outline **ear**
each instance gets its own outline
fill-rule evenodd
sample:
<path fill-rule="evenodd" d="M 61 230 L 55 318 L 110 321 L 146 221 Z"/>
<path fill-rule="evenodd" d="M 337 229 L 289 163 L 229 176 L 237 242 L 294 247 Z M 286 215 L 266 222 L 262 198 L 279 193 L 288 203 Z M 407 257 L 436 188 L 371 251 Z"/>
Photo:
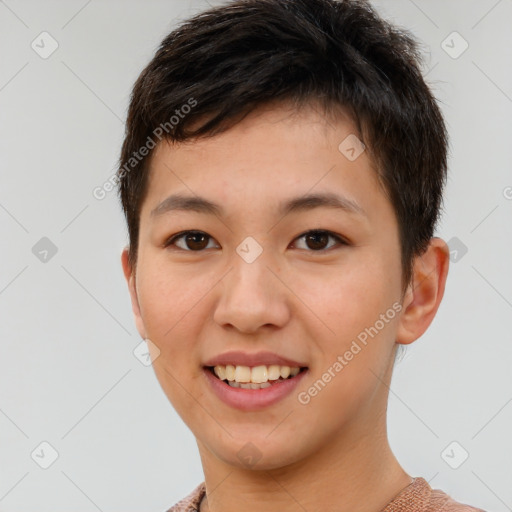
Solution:
<path fill-rule="evenodd" d="M 430 242 L 427 250 L 421 256 L 417 256 L 414 263 L 413 278 L 406 292 L 403 304 L 403 308 L 398 325 L 396 343 L 401 344 L 410 344 L 421 336 L 430 325 L 437 311 L 443 296 L 448 272 L 450 253 L 447 244 L 441 238 L 433 237 Z"/>
<path fill-rule="evenodd" d="M 135 269 L 132 268 L 129 262 L 129 251 L 128 247 L 125 247 L 122 252 L 121 259 L 123 271 L 129 290 L 134 317 L 137 330 L 143 339 L 147 338 L 146 330 L 144 324 L 141 314 L 136 287 L 135 273 Z"/>

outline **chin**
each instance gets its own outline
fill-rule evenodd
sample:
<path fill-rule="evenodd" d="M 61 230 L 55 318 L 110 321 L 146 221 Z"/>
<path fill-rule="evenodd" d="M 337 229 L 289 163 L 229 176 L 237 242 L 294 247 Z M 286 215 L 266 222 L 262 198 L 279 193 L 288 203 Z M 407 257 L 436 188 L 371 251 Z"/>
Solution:
<path fill-rule="evenodd" d="M 315 451 L 308 443 L 303 450 L 296 444 L 296 440 L 288 433 L 282 437 L 276 436 L 272 441 L 268 436 L 268 430 L 259 435 L 233 436 L 233 438 L 226 436 L 226 441 L 219 446 L 218 439 L 212 444 L 205 444 L 214 455 L 228 465 L 243 469 L 261 471 L 279 469 L 296 463 Z"/>

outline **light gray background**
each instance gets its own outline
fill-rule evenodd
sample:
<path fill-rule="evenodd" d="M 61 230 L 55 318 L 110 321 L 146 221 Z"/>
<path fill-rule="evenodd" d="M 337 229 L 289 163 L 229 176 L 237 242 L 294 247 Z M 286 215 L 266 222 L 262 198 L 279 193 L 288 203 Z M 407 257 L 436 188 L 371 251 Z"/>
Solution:
<path fill-rule="evenodd" d="M 150 366 L 145 366 L 132 354 L 139 341 L 118 256 L 128 238 L 115 191 L 99 202 L 91 193 L 114 173 L 124 130 L 123 123 L 133 82 L 165 36 L 178 21 L 208 6 L 205 1 L 24 1 L 0 0 L 0 153 L 1 157 L 0 222 L 2 243 L 0 281 L 0 511 L 163 511 L 190 492 L 203 478 L 195 440 L 165 398 Z M 389 402 L 389 433 L 392 446 L 403 466 L 412 476 L 422 476 L 459 500 L 496 512 L 512 511 L 512 387 L 511 383 L 512 251 L 512 1 L 381 0 L 374 3 L 384 16 L 412 30 L 424 43 L 429 59 L 424 73 L 440 101 L 451 135 L 450 176 L 439 234 L 456 249 L 463 243 L 469 251 L 453 256 L 444 301 L 432 325 L 396 366 Z M 60 47 L 45 60 L 31 48 L 32 41 L 48 49 L 50 42 L 37 36 L 47 30 Z M 447 452 L 453 465 L 466 449 L 470 457 L 457 469 L 452 469 L 440 454 L 454 440 L 461 446 Z M 58 248 L 55 255 L 41 253 L 31 248 L 44 236 Z M 468 49 L 455 59 L 441 47 L 444 40 L 454 53 L 464 44 L 455 31 L 469 43 Z M 44 440 L 58 452 L 58 458 L 46 470 L 37 465 L 52 455 Z"/>

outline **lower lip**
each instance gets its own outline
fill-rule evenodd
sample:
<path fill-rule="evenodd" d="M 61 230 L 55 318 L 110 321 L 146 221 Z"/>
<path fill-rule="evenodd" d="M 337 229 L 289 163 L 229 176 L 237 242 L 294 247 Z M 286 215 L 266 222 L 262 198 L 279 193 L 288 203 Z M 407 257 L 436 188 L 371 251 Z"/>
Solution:
<path fill-rule="evenodd" d="M 292 393 L 293 391 L 308 371 L 307 369 L 302 371 L 295 376 L 278 382 L 268 387 L 260 389 L 253 389 L 235 388 L 230 386 L 216 377 L 208 368 L 203 368 L 203 372 L 215 393 L 220 399 L 228 405 L 237 409 L 247 411 L 253 411 L 262 409 L 276 403 Z"/>

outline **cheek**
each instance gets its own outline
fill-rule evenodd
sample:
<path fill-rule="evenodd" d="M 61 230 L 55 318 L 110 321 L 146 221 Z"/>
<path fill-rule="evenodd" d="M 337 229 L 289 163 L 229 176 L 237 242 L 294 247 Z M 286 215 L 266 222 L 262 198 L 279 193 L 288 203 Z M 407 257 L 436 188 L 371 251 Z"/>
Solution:
<path fill-rule="evenodd" d="M 198 392 L 190 393 L 191 389 L 200 390 L 199 381 L 202 377 L 199 363 L 200 355 L 194 342 L 200 337 L 201 322 L 198 317 L 200 310 L 201 298 L 209 287 L 205 287 L 204 279 L 185 277 L 183 273 L 164 271 L 156 265 L 151 265 L 145 272 L 141 272 L 138 289 L 141 312 L 148 338 L 158 347 L 159 353 L 152 366 L 162 389 L 177 412 L 187 424 L 193 424 L 198 413 L 196 399 L 201 398 Z"/>
<path fill-rule="evenodd" d="M 378 319 L 380 314 L 385 312 L 392 304 L 396 295 L 394 291 L 396 285 L 380 260 L 361 257 L 357 263 L 349 267 L 338 269 L 339 275 L 331 274 L 328 284 L 320 282 L 314 295 L 315 301 L 327 325 L 333 330 L 336 337 L 346 339 L 351 336 L 357 335 L 360 330 L 371 325 Z"/>
<path fill-rule="evenodd" d="M 315 373 L 320 376 L 329 371 L 337 376 L 326 375 L 325 380 L 331 380 L 329 386 L 337 389 L 335 395 L 326 394 L 348 402 L 373 391 L 376 377 L 370 372 L 380 375 L 385 371 L 394 346 L 396 326 L 399 312 L 399 282 L 396 282 L 396 270 L 387 268 L 385 258 L 368 257 L 360 259 L 358 264 L 323 288 L 323 297 L 320 297 L 321 289 L 319 288 L 317 306 L 321 312 L 321 318 L 330 329 L 324 329 L 325 333 L 319 342 L 323 353 L 321 365 Z"/>
<path fill-rule="evenodd" d="M 193 347 L 187 347 L 186 340 L 195 339 L 194 330 L 201 324 L 193 318 L 199 310 L 198 306 L 203 295 L 208 288 L 198 277 L 192 278 L 183 275 L 183 272 L 170 272 L 157 265 L 151 265 L 150 270 L 140 273 L 138 287 L 138 292 L 141 314 L 148 337 L 158 346 L 162 354 L 171 362 L 186 359 Z"/>

